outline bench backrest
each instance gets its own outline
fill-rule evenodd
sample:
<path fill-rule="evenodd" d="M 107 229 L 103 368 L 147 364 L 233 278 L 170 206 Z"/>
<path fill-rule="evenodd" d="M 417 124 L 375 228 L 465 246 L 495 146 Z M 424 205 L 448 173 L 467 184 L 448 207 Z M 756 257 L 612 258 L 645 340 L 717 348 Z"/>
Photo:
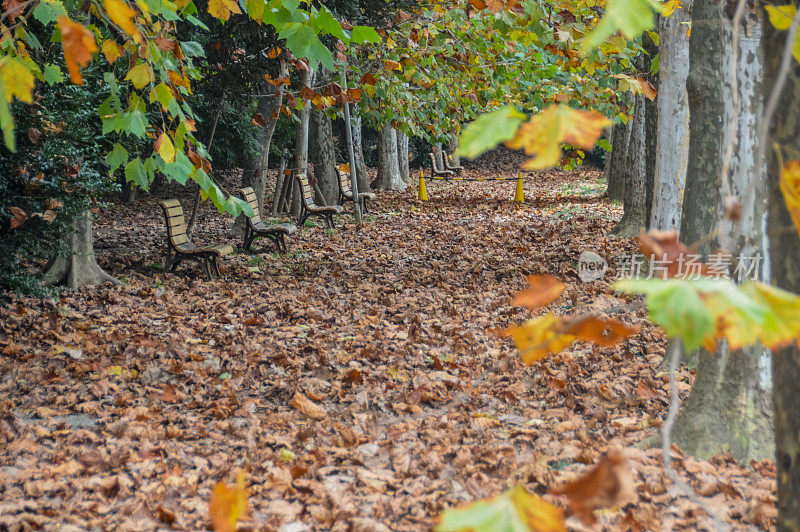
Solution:
<path fill-rule="evenodd" d="M 351 187 L 350 178 L 350 174 L 341 170 L 338 170 L 339 182 L 340 187 L 341 191 L 344 195 L 350 195 L 352 191 Z"/>
<path fill-rule="evenodd" d="M 314 196 L 313 191 L 309 183 L 307 175 L 304 173 L 294 175 L 300 185 L 301 195 L 303 202 L 307 205 L 314 205 Z"/>
<path fill-rule="evenodd" d="M 190 243 L 187 233 L 187 226 L 185 221 L 182 207 L 178 199 L 174 199 L 158 201 L 164 214 L 168 232 L 168 237 L 173 246 L 176 247 Z"/>
<path fill-rule="evenodd" d="M 245 201 L 250 205 L 253 210 L 254 215 L 248 219 L 254 224 L 260 223 L 261 221 L 258 205 L 258 201 L 254 189 L 251 187 L 243 187 L 240 191 Z"/>
<path fill-rule="evenodd" d="M 442 169 L 444 168 L 439 168 L 437 165 L 435 156 L 433 152 L 432 151 L 429 155 L 431 160 L 432 167 L 435 173 L 448 173 L 448 170 Z"/>

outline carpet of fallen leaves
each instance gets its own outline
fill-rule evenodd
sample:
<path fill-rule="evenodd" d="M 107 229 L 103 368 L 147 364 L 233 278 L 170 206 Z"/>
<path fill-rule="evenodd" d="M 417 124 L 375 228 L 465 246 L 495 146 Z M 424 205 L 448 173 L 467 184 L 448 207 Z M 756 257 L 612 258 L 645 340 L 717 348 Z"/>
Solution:
<path fill-rule="evenodd" d="M 610 449 L 622 448 L 634 475 L 636 502 L 597 512 L 602 529 L 702 529 L 711 523 L 698 507 L 672 491 L 661 468 L 660 451 L 635 445 L 657 433 L 666 413 L 668 376 L 658 369 L 664 353 L 664 338 L 650 323 L 640 300 L 616 295 L 608 288 L 618 258 L 635 250 L 635 243 L 607 237 L 622 209 L 606 201 L 600 171 L 527 174 L 524 206 L 512 203 L 515 182 L 428 182 L 429 202 L 415 200 L 416 185 L 403 193 L 381 192 L 364 226 L 357 230 L 349 213 L 340 217 L 337 231 L 308 226 L 289 240 L 289 254 L 277 256 L 265 240 L 263 254 L 240 254 L 223 259 L 223 279 L 208 282 L 192 263 L 173 274 L 163 272 L 164 225 L 155 198 L 180 193 L 188 204 L 188 192 L 163 187 L 135 202 L 101 212 L 95 229 L 98 261 L 127 285 L 89 288 L 49 301 L 12 299 L 0 307 L 0 530 L 101 530 L 204 529 L 210 526 L 207 502 L 217 481 L 235 482 L 238 469 L 246 470 L 250 516 L 239 524 L 242 530 L 429 530 L 443 510 L 498 493 L 519 482 L 540 495 L 580 475 Z M 525 287 L 526 274 L 552 273 L 568 284 L 564 295 L 547 308 L 558 314 L 587 309 L 642 327 L 639 334 L 614 348 L 600 349 L 581 343 L 530 368 L 522 365 L 509 339 L 497 332 L 530 316 L 530 311 L 509 305 L 514 293 Z M 768 462 L 741 467 L 726 455 L 700 462 L 673 450 L 678 472 L 736 529 L 769 528 L 774 522 L 774 467 Z M 229 241 L 230 220 L 204 205 L 194 241 L 216 244 Z M 605 280 L 583 284 L 575 269 L 582 250 L 596 251 L 612 265 Z M 466 176 L 515 175 L 514 164 L 468 170 Z M 679 376 L 682 397 L 687 395 L 693 375 L 683 369 Z M 546 495 L 546 499 L 565 505 L 563 498 Z"/>

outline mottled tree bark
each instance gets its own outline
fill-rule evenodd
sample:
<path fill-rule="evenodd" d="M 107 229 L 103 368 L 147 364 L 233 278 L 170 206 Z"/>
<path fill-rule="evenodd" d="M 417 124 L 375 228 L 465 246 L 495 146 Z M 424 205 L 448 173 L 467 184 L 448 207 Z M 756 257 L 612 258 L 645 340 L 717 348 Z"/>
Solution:
<path fill-rule="evenodd" d="M 658 108 L 657 138 L 652 212 L 650 218 L 650 227 L 659 230 L 679 230 L 684 186 L 688 161 L 689 139 L 689 111 L 686 84 L 689 68 L 689 41 L 686 22 L 691 20 L 690 11 L 692 2 L 688 1 L 669 17 L 660 17 L 659 26 L 659 89 L 656 104 Z"/>
<path fill-rule="evenodd" d="M 401 177 L 398 162 L 397 143 L 396 130 L 387 123 L 381 130 L 379 145 L 379 154 L 378 171 L 376 179 L 372 184 L 372 188 L 380 190 L 404 190 L 408 186 Z"/>
<path fill-rule="evenodd" d="M 353 121 L 352 128 L 355 162 L 358 182 L 359 192 L 371 192 L 370 182 L 367 173 L 367 168 L 365 162 L 363 149 L 362 120 L 361 116 L 354 116 Z M 357 103 L 354 107 L 354 112 L 357 113 Z"/>
<path fill-rule="evenodd" d="M 44 276 L 44 283 L 54 285 L 63 285 L 71 289 L 108 282 L 120 284 L 118 280 L 104 272 L 96 261 L 93 246 L 93 224 L 91 212 L 87 209 L 73 220 L 71 234 L 67 236 L 69 245 L 66 256 L 55 257 L 50 263 Z"/>
<path fill-rule="evenodd" d="M 338 172 L 336 166 L 331 119 L 322 111 L 317 110 L 312 112 L 311 126 L 312 132 L 309 141 L 309 148 L 310 158 L 314 166 L 314 176 L 325 201 L 319 204 L 334 205 L 338 203 L 339 191 Z"/>
<path fill-rule="evenodd" d="M 763 63 L 760 16 L 755 12 L 748 13 L 740 29 L 737 46 L 733 45 L 731 21 L 719 19 L 716 4 L 703 0 L 696 0 L 694 15 L 703 21 L 712 20 L 709 24 L 700 23 L 697 37 L 708 51 L 712 39 L 716 40 L 718 64 L 715 78 L 720 86 L 712 91 L 719 109 L 707 109 L 706 117 L 723 116 L 716 129 L 694 130 L 708 124 L 692 116 L 690 125 L 692 138 L 705 134 L 703 145 L 711 145 L 711 139 L 721 144 L 719 149 L 723 156 L 731 145 L 732 158 L 727 175 L 721 176 L 723 160 L 706 161 L 707 154 L 690 148 L 689 168 L 714 167 L 710 174 L 688 173 L 686 191 L 699 190 L 711 195 L 703 205 L 697 205 L 697 199 L 687 195 L 683 213 L 682 232 L 700 237 L 718 230 L 718 236 L 700 248 L 703 253 L 719 250 L 737 257 L 761 257 L 766 249 L 765 204 L 766 190 L 762 164 L 755 160 L 758 149 L 758 119 L 761 114 Z M 699 350 L 696 378 L 690 395 L 676 422 L 675 441 L 682 449 L 695 456 L 705 458 L 729 450 L 739 462 L 772 457 L 773 448 L 770 393 L 772 382 L 769 370 L 770 360 L 764 349 L 757 346 L 733 351 L 723 341 L 713 353 Z M 741 206 L 741 218 L 736 223 L 725 219 L 725 211 L 731 195 Z M 692 55 L 692 69 L 698 61 L 711 72 L 714 66 L 703 57 Z M 703 209 L 699 216 L 691 216 L 691 208 Z M 734 105 L 734 90 L 738 91 L 738 105 Z M 736 85 L 733 82 L 732 68 L 736 68 Z M 765 271 L 757 271 L 759 278 L 764 277 Z M 705 159 L 696 163 L 695 158 Z"/>
<path fill-rule="evenodd" d="M 455 166 L 461 166 L 460 157 L 458 154 L 459 140 L 459 136 L 454 134 L 449 136 L 447 147 L 448 151 L 451 156 L 452 164 Z"/>
<path fill-rule="evenodd" d="M 645 97 L 640 94 L 635 97 L 634 113 L 630 120 L 628 126 L 629 131 L 624 160 L 622 164 L 622 173 L 625 185 L 623 197 L 624 214 L 618 225 L 613 229 L 613 233 L 621 238 L 628 238 L 637 236 L 646 224 L 646 110 Z"/>
<path fill-rule="evenodd" d="M 798 395 L 800 379 L 800 350 L 795 342 L 788 347 L 776 352 L 773 358 L 774 390 L 773 396 L 777 474 L 777 506 L 778 510 L 777 531 L 782 532 L 797 532 L 800 528 L 800 412 Z M 773 152 L 767 148 L 768 171 L 770 255 L 772 276 L 778 287 L 800 294 L 800 240 L 787 211 L 779 186 L 780 163 Z M 778 143 L 786 159 L 797 159 L 800 151 L 800 66 L 791 58 L 786 84 L 782 92 L 770 129 L 770 143 Z M 780 63 L 787 32 L 774 30 L 770 24 L 765 24 L 765 94 L 771 94 L 780 69 Z"/>
<path fill-rule="evenodd" d="M 612 127 L 610 135 L 610 141 L 612 145 L 612 150 L 607 156 L 604 173 L 607 181 L 607 194 L 610 201 L 622 201 L 624 192 L 624 178 L 625 156 L 630 130 L 629 124 L 618 123 Z"/>
<path fill-rule="evenodd" d="M 398 161 L 398 165 L 401 178 L 407 183 L 411 181 L 410 173 L 408 151 L 409 143 L 409 139 L 407 135 L 401 131 L 397 129 Z"/>
<path fill-rule="evenodd" d="M 300 119 L 297 126 L 297 130 L 295 140 L 294 159 L 292 171 L 292 176 L 302 173 L 308 175 L 308 156 L 310 119 L 312 110 L 312 106 L 311 102 L 306 102 L 300 112 Z M 291 215 L 297 217 L 300 213 L 300 190 L 295 179 L 291 179 Z M 302 84 L 307 87 L 311 87 L 314 77 L 314 72 L 310 69 L 302 73 Z"/>

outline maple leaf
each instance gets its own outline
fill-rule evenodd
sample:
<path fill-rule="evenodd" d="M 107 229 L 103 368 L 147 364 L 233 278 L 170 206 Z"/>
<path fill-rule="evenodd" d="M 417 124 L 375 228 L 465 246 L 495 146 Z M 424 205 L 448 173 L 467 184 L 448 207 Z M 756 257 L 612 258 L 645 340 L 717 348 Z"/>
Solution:
<path fill-rule="evenodd" d="M 237 473 L 237 482 L 235 486 L 228 486 L 225 482 L 221 481 L 215 485 L 209 503 L 209 515 L 216 532 L 233 532 L 237 529 L 236 524 L 240 519 L 247 516 L 247 491 L 245 485 L 245 472 L 240 469 Z"/>
<path fill-rule="evenodd" d="M 127 3 L 123 0 L 104 0 L 104 6 L 111 20 L 129 35 L 135 35 L 139 33 L 134 22 L 135 13 Z"/>
<path fill-rule="evenodd" d="M 796 160 L 792 160 L 787 162 L 781 170 L 779 180 L 780 187 L 787 209 L 796 228 L 800 234 L 800 161 Z"/>
<path fill-rule="evenodd" d="M 102 52 L 106 58 L 109 64 L 113 64 L 117 59 L 123 56 L 124 52 L 122 46 L 110 39 L 106 39 L 103 43 L 102 48 Z"/>
<path fill-rule="evenodd" d="M 235 0 L 209 0 L 207 10 L 209 14 L 221 20 L 226 21 L 229 19 L 231 14 L 241 14 L 242 12 L 238 4 Z"/>
<path fill-rule="evenodd" d="M 175 161 L 175 146 L 167 133 L 162 133 L 155 142 L 154 147 L 155 150 L 167 164 Z"/>
<path fill-rule="evenodd" d="M 439 522 L 435 528 L 436 532 L 566 532 L 562 509 L 555 506 L 528 492 L 521 486 L 517 486 L 492 499 L 474 502 L 464 507 L 446 511 L 440 517 Z"/>
<path fill-rule="evenodd" d="M 591 149 L 604 130 L 611 122 L 596 110 L 588 111 L 576 110 L 564 105 L 551 105 L 542 112 L 532 117 L 517 130 L 515 137 L 505 143 L 511 149 L 524 149 L 527 155 L 536 155 L 523 166 L 527 169 L 541 169 L 557 165 L 561 157 L 561 144 L 566 143 L 586 150 Z"/>
<path fill-rule="evenodd" d="M 523 362 L 529 365 L 551 354 L 559 352 L 569 346 L 578 337 L 559 332 L 557 327 L 561 322 L 559 318 L 552 314 L 546 314 L 527 321 L 521 325 L 505 329 L 504 334 L 512 337 L 519 351 Z"/>
<path fill-rule="evenodd" d="M 75 84 L 82 84 L 83 80 L 80 71 L 80 66 L 86 66 L 92 58 L 92 54 L 98 50 L 93 33 L 82 25 L 73 21 L 65 16 L 59 16 L 57 23 L 62 36 L 62 45 L 64 57 L 71 80 Z"/>
<path fill-rule="evenodd" d="M 17 207 L 10 207 L 9 210 L 12 216 L 10 221 L 10 225 L 9 229 L 13 230 L 20 227 L 24 224 L 27 219 L 26 213 L 21 209 Z"/>
<path fill-rule="evenodd" d="M 552 275 L 533 275 L 528 277 L 529 287 L 515 294 L 512 303 L 513 306 L 524 306 L 533 310 L 547 305 L 557 299 L 561 294 L 565 288 L 565 284 Z"/>
<path fill-rule="evenodd" d="M 619 79 L 619 90 L 624 91 L 631 92 L 635 94 L 641 94 L 651 101 L 655 100 L 657 95 L 657 91 L 650 81 L 639 78 L 633 77 L 623 73 L 614 75 L 615 78 Z"/>
<path fill-rule="evenodd" d="M 561 487 L 550 490 L 552 495 L 565 495 L 573 512 L 587 525 L 593 525 L 596 521 L 593 510 L 615 506 L 636 500 L 633 483 L 633 476 L 626 459 L 621 450 L 611 450 L 591 469 L 585 474 Z"/>
<path fill-rule="evenodd" d="M 15 96 L 21 101 L 28 103 L 32 103 L 32 94 L 35 81 L 33 73 L 27 67 L 23 62 L 18 59 L 9 57 L 4 57 L 0 62 L 0 80 L 5 90 L 5 101 L 10 103 Z"/>

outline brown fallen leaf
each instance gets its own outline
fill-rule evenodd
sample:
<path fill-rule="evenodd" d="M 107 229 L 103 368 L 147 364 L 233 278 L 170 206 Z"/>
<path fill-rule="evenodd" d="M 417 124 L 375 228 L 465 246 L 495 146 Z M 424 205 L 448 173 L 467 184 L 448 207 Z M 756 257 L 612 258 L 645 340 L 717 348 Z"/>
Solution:
<path fill-rule="evenodd" d="M 636 499 L 633 483 L 633 476 L 624 454 L 619 450 L 611 450 L 591 469 L 584 475 L 558 488 L 549 491 L 554 495 L 564 495 L 575 515 L 589 526 L 597 521 L 592 511 L 602 508 L 608 508 L 632 501 Z"/>
<path fill-rule="evenodd" d="M 542 275 L 533 275 L 528 277 L 529 286 L 524 290 L 516 293 L 512 301 L 512 305 L 516 307 L 521 306 L 534 310 L 547 305 L 557 299 L 561 294 L 565 288 L 565 284 L 551 275 L 544 274 Z"/>
<path fill-rule="evenodd" d="M 290 404 L 297 409 L 300 413 L 309 418 L 318 421 L 327 418 L 327 413 L 324 408 L 310 400 L 305 395 L 300 392 L 296 392 Z"/>

